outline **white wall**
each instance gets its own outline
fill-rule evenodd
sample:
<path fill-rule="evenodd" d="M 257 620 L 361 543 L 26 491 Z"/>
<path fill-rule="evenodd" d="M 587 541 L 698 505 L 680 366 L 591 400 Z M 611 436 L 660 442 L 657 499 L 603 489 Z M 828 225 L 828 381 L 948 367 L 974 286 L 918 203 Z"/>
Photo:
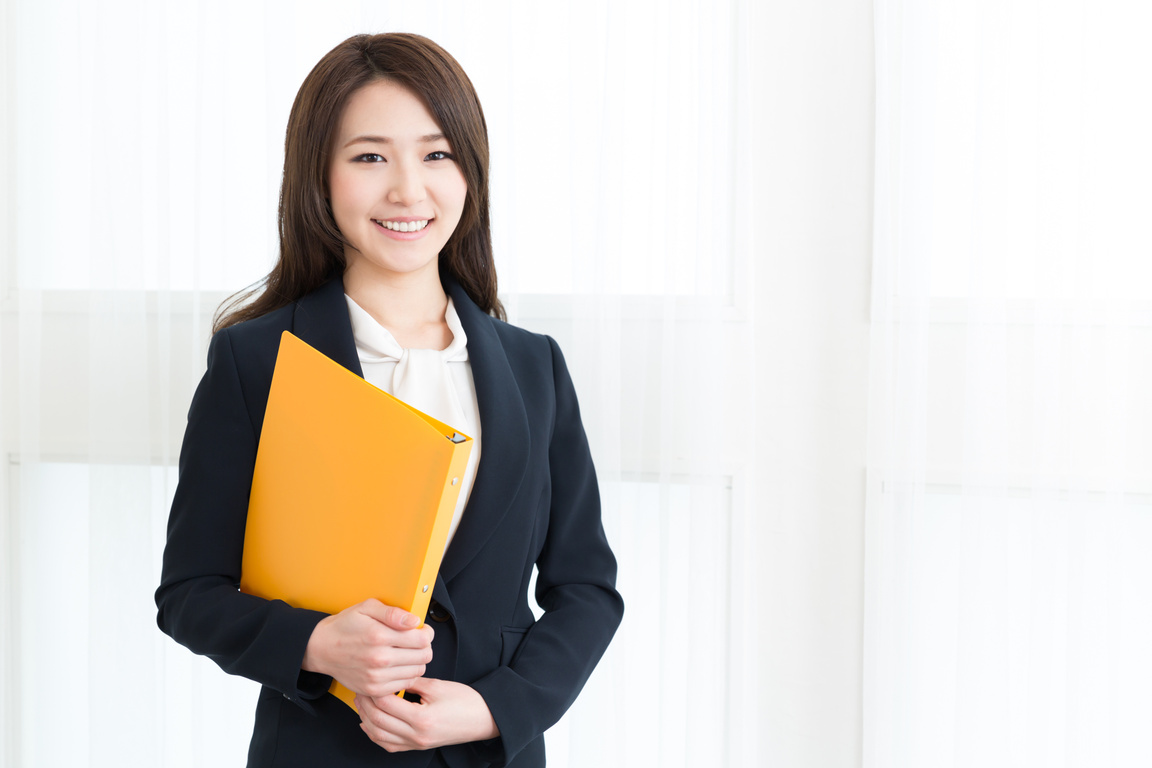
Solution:
<path fill-rule="evenodd" d="M 759 676 L 762 692 L 761 766 L 838 768 L 861 765 L 864 469 L 868 364 L 868 309 L 871 233 L 873 107 L 873 33 L 871 0 L 837 0 L 817 3 L 775 2 L 753 6 L 754 106 L 756 200 L 763 222 L 757 225 L 755 295 L 759 454 L 761 581 L 758 604 L 762 649 Z"/>

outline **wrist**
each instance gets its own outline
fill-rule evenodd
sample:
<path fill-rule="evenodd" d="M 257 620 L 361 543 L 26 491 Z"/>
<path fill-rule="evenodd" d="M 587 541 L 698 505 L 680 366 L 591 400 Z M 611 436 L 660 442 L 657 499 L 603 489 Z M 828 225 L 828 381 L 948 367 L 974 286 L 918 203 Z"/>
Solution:
<path fill-rule="evenodd" d="M 334 617 L 329 615 L 316 624 L 309 638 L 301 663 L 301 670 L 325 674 L 330 674 L 326 660 L 326 635 L 328 626 Z"/>
<path fill-rule="evenodd" d="M 473 735 L 472 741 L 484 741 L 498 737 L 500 732 L 489 707 L 481 694 L 475 689 L 468 686 L 476 700 L 476 717 L 475 721 L 476 729 Z"/>

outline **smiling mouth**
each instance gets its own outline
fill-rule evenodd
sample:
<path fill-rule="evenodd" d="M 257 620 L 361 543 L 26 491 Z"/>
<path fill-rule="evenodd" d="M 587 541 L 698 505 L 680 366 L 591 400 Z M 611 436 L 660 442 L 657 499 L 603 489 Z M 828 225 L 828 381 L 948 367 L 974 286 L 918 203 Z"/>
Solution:
<path fill-rule="evenodd" d="M 429 224 L 432 219 L 427 220 L 405 221 L 395 221 L 373 220 L 376 224 L 392 231 L 401 232 L 414 232 L 422 230 Z"/>

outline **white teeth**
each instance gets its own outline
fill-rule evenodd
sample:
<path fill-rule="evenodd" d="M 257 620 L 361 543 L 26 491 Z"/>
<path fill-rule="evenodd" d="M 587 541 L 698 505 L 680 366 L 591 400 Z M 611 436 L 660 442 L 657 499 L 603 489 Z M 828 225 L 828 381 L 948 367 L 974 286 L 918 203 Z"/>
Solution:
<path fill-rule="evenodd" d="M 379 225 L 391 230 L 401 232 L 412 232 L 421 230 L 428 225 L 429 220 L 423 220 L 407 222 L 399 222 L 375 220 Z"/>

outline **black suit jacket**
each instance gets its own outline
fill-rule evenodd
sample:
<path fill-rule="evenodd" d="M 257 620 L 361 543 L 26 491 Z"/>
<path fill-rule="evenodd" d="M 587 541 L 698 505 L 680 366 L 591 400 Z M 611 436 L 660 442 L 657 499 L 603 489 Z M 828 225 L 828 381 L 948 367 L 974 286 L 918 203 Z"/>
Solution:
<path fill-rule="evenodd" d="M 427 676 L 469 683 L 483 696 L 501 732 L 495 740 L 440 749 L 441 758 L 452 766 L 485 765 L 544 766 L 543 732 L 570 706 L 613 636 L 624 607 L 615 587 L 616 563 L 602 529 L 597 485 L 573 387 L 558 347 L 552 339 L 516 328 L 484 314 L 455 282 L 444 280 L 467 336 L 482 426 L 482 456 L 467 507 L 442 564 L 432 597 L 438 620 Z M 161 585 L 156 594 L 159 627 L 194 652 L 209 656 L 227 671 L 262 683 L 249 755 L 249 766 L 427 766 L 432 752 L 387 753 L 364 736 L 355 713 L 326 692 L 330 678 L 299 669 L 310 633 L 324 615 L 238 592 L 245 521 L 253 467 L 281 332 L 287 330 L 361 376 L 341 279 L 337 277 L 289 306 L 217 333 L 210 343 L 207 370 L 194 395 L 180 458 L 180 475 L 169 522 Z M 545 612 L 537 622 L 526 601 L 533 565 L 538 567 L 536 599 Z"/>

